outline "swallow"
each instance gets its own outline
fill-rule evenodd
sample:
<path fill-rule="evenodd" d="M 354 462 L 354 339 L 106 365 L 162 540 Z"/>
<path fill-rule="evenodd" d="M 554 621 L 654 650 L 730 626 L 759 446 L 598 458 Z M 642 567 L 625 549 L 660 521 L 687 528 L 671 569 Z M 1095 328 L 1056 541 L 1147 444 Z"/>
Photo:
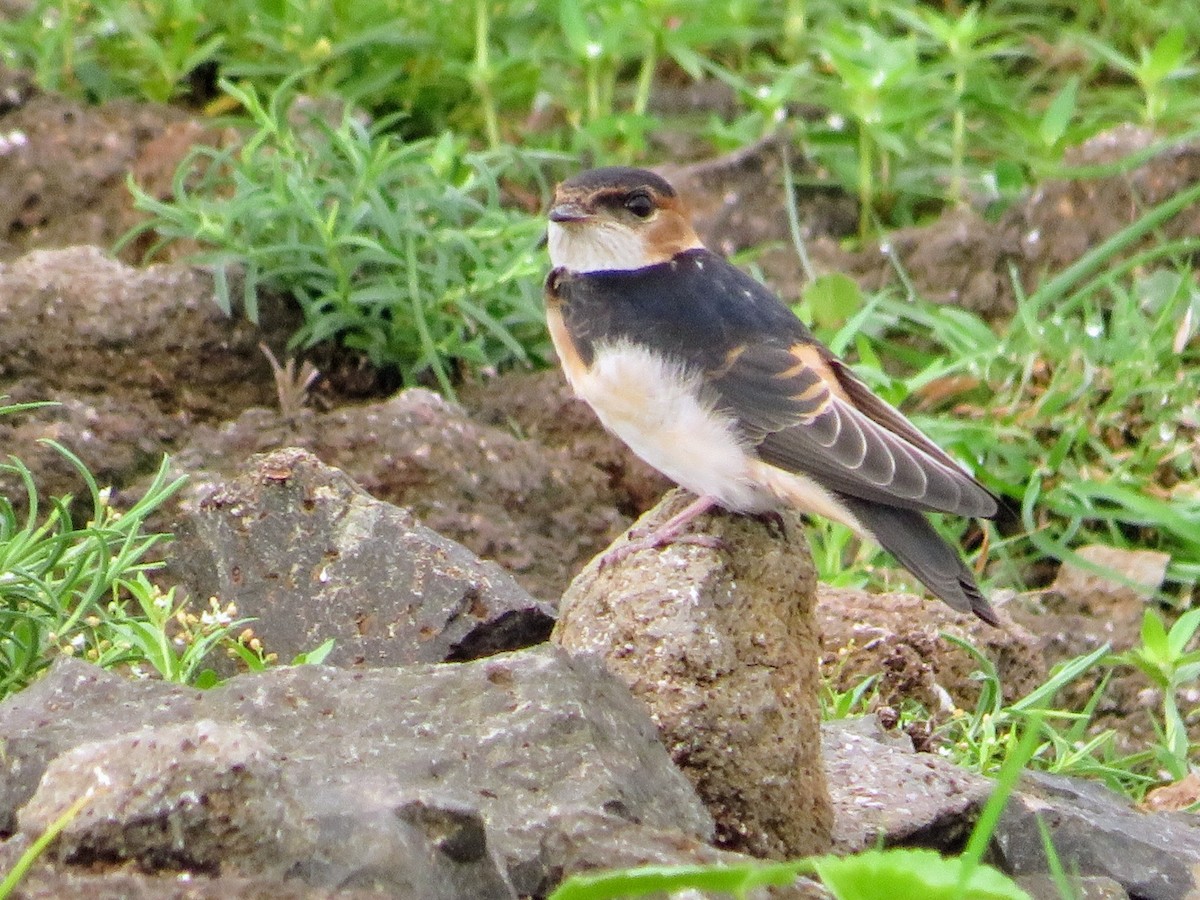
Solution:
<path fill-rule="evenodd" d="M 945 543 L 925 517 L 927 511 L 990 519 L 998 513 L 998 499 L 895 409 L 876 395 L 765 286 L 701 244 L 678 193 L 658 174 L 633 168 L 607 167 L 584 172 L 558 185 L 548 216 L 547 246 L 552 267 L 545 284 L 547 323 L 555 350 L 572 390 L 592 407 L 602 424 L 650 465 L 696 496 L 696 500 L 652 533 L 607 552 L 601 564 L 679 540 L 708 544 L 712 539 L 683 533 L 692 519 L 716 507 L 743 514 L 769 514 L 788 506 L 838 521 L 887 550 L 938 598 L 995 626 L 1000 621 L 956 549 Z"/>

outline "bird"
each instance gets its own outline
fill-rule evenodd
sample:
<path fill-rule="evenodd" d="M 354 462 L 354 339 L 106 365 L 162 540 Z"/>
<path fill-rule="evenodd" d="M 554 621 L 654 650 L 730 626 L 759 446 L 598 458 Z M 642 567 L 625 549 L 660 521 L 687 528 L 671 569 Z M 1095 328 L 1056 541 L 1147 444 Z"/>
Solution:
<path fill-rule="evenodd" d="M 924 515 L 933 511 L 975 518 L 994 518 L 999 499 L 896 409 L 871 391 L 770 289 L 701 243 L 682 198 L 664 177 L 644 169 L 616 166 L 586 170 L 558 184 L 549 210 L 546 240 L 551 266 L 544 287 L 547 326 L 557 356 L 573 392 L 590 405 L 602 424 L 643 460 L 697 498 L 650 534 L 619 545 L 601 557 L 601 567 L 635 552 L 680 541 L 717 546 L 714 538 L 685 532 L 694 518 L 717 507 L 739 514 L 774 515 L 789 507 L 837 521 L 887 550 L 935 595 L 953 608 L 999 626 L 998 616 L 958 551 L 939 535 Z"/>

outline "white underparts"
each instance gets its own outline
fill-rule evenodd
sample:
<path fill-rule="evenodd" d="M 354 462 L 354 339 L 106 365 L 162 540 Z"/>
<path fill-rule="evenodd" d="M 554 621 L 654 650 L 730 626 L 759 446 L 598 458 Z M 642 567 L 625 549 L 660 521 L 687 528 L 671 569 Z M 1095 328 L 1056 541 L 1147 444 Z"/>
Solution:
<path fill-rule="evenodd" d="M 649 349 L 625 342 L 597 346 L 591 368 L 567 373 L 575 393 L 591 405 L 604 425 L 631 448 L 637 456 L 678 484 L 697 495 L 715 497 L 723 508 L 749 514 L 786 506 L 839 521 L 866 537 L 863 527 L 834 496 L 809 477 L 780 469 L 760 460 L 739 438 L 732 418 L 716 410 L 701 390 L 701 378 Z"/>
<path fill-rule="evenodd" d="M 592 367 L 569 376 L 576 393 L 593 407 L 603 424 L 651 466 L 696 495 L 716 497 L 723 507 L 742 512 L 761 511 L 775 506 L 774 497 L 754 480 L 750 466 L 758 463 L 737 436 L 733 421 L 702 397 L 700 375 L 686 373 L 683 368 L 648 349 L 627 343 L 596 346 Z"/>
<path fill-rule="evenodd" d="M 548 226 L 548 250 L 553 267 L 566 269 L 575 273 L 640 269 L 657 261 L 648 257 L 644 237 L 619 222 L 596 219 L 581 223 L 565 224 L 551 221 Z"/>

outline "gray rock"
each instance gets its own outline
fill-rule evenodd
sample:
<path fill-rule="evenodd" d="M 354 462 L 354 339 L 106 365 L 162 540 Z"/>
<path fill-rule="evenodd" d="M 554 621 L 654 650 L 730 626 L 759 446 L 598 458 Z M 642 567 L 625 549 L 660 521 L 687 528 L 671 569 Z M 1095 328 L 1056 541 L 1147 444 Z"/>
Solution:
<path fill-rule="evenodd" d="M 1086 876 L 1105 876 L 1118 882 L 1131 896 L 1143 900 L 1192 900 L 1200 894 L 1196 873 L 1200 871 L 1200 823 L 1195 816 L 1179 813 L 1140 813 L 1118 795 L 1096 783 L 1038 772 L 1026 772 L 1020 790 L 1010 801 L 995 833 L 992 844 L 1002 867 L 1017 876 L 1048 871 L 1038 820 L 1046 825 L 1056 852 L 1065 869 Z"/>
<path fill-rule="evenodd" d="M 562 877 L 588 871 L 646 866 L 722 865 L 741 865 L 760 862 L 742 854 L 716 848 L 700 840 L 685 837 L 674 831 L 621 821 L 609 816 L 574 816 L 551 822 L 551 829 L 542 841 L 545 852 L 563 866 Z M 799 878 L 788 888 L 754 889 L 747 894 L 745 900 L 829 900 L 830 896 L 821 886 L 806 878 Z"/>
<path fill-rule="evenodd" d="M 343 470 L 373 497 L 410 509 L 424 525 L 504 567 L 535 597 L 555 604 L 573 576 L 629 524 L 620 510 L 630 506 L 626 480 L 615 475 L 621 464 L 612 453 L 593 455 L 593 448 L 605 446 L 593 437 L 599 426 L 584 403 L 554 397 L 554 382 L 512 374 L 489 384 L 519 410 L 537 404 L 568 434 L 568 444 L 549 442 L 546 434 L 499 409 L 475 418 L 458 405 L 422 387 L 406 389 L 382 401 L 343 406 L 327 411 L 305 408 L 289 418 L 269 409 L 250 409 L 219 427 L 193 428 L 188 445 L 173 457 L 174 465 L 190 474 L 196 486 L 234 477 L 234 467 L 254 453 L 290 446 L 306 448 L 324 461 Z M 659 486 L 649 502 L 656 501 L 666 486 Z"/>
<path fill-rule="evenodd" d="M 713 823 L 686 780 L 671 763 L 645 713 L 623 685 L 595 665 L 547 646 L 470 663 L 352 671 L 309 666 L 239 676 L 208 692 L 157 682 L 126 680 L 73 659 L 60 660 L 42 681 L 0 704 L 0 829 L 28 802 L 51 760 L 79 745 L 149 726 L 159 729 L 207 719 L 255 732 L 276 749 L 283 776 L 316 836 L 314 848 L 297 872 L 308 885 L 383 890 L 426 899 L 544 894 L 563 867 L 542 839 L 577 815 L 674 831 L 688 840 L 709 838 Z"/>
<path fill-rule="evenodd" d="M 823 759 L 834 813 L 833 844 L 836 853 L 853 853 L 875 846 L 881 841 L 884 845 L 907 844 L 948 851 L 960 849 L 995 784 L 989 779 L 973 774 L 934 754 L 916 753 L 883 733 L 877 734 L 873 719 L 831 721 L 822 726 Z"/>
<path fill-rule="evenodd" d="M 1083 877 L 1069 875 L 1068 880 L 1074 892 L 1071 896 L 1074 900 L 1128 900 L 1128 894 L 1119 883 L 1109 878 L 1094 876 Z M 1035 900 L 1063 900 L 1063 894 L 1052 877 L 1048 874 L 1025 875 L 1014 879 L 1018 886 L 1029 894 Z"/>
<path fill-rule="evenodd" d="M 46 830 L 85 794 L 91 798 L 67 825 L 53 847 L 56 859 L 76 863 L 136 861 L 143 870 L 178 869 L 201 871 L 235 870 L 283 874 L 311 851 L 314 837 L 288 784 L 283 780 L 281 761 L 272 747 L 252 729 L 201 719 L 191 723 L 143 729 L 108 739 L 81 744 L 53 759 L 43 773 L 38 790 L 18 814 L 20 830 L 33 839 Z"/>
<path fill-rule="evenodd" d="M 214 275 L 196 266 L 162 264 L 136 269 L 115 261 L 94 246 L 32 252 L 0 268 L 0 392 L 16 400 L 58 400 L 67 404 L 0 420 L 0 444 L 31 467 L 40 491 L 48 496 L 79 492 L 79 474 L 58 453 L 37 443 L 38 438 L 57 438 L 81 457 L 100 483 L 123 487 L 153 467 L 164 451 L 175 448 L 195 421 L 218 420 L 248 406 L 275 402 L 271 369 L 257 345 L 264 341 L 281 352 L 298 324 L 298 309 L 264 295 L 258 325 L 241 316 L 228 316 L 214 303 Z M 0 496 L 23 496 L 19 480 L 9 473 L 0 473 Z"/>
<path fill-rule="evenodd" d="M 696 786 L 718 823 L 719 844 L 760 856 L 789 857 L 827 850 L 831 818 L 820 758 L 818 725 L 817 638 L 812 617 L 815 577 L 798 516 L 784 516 L 781 535 L 776 526 L 745 517 L 720 513 L 702 517 L 692 528 L 720 539 L 721 550 L 683 543 L 638 553 L 602 570 L 594 563 L 580 575 L 563 597 L 553 639 L 574 653 L 597 655 L 649 707 L 672 757 Z M 649 529 L 666 520 L 690 499 L 676 490 L 642 518 L 634 528 Z"/>
<path fill-rule="evenodd" d="M 109 870 L 48 863 L 44 856 L 22 879 L 13 897 L 22 900 L 382 900 L 423 900 L 418 897 L 405 897 L 397 892 L 338 889 L 312 887 L 296 879 L 284 879 L 266 875 L 182 875 L 176 871 L 142 872 L 128 866 Z M 23 834 L 0 844 L 0 872 L 8 873 L 30 842 Z"/>
<path fill-rule="evenodd" d="M 307 451 L 292 448 L 254 457 L 240 477 L 212 492 L 183 524 L 172 552 L 172 566 L 195 596 L 236 603 L 239 616 L 255 617 L 254 630 L 267 648 L 286 661 L 332 637 L 337 643 L 327 662 L 338 665 L 388 666 L 408 663 L 467 660 L 544 641 L 553 623 L 552 608 L 533 598 L 496 564 L 482 562 L 465 548 L 419 524 L 410 512 L 372 498 L 339 470 L 326 466 Z"/>

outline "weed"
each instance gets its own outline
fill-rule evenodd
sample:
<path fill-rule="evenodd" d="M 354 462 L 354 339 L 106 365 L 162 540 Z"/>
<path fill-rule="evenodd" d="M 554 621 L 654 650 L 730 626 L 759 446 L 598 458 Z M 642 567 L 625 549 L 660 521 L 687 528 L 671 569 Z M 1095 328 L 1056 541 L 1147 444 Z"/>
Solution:
<path fill-rule="evenodd" d="M 27 511 L 21 517 L 10 500 L 0 497 L 0 698 L 25 686 L 59 654 L 72 655 L 86 647 L 92 630 L 89 620 L 100 613 L 107 598 L 118 592 L 123 584 L 160 565 L 148 557 L 165 535 L 144 533 L 143 526 L 148 515 L 163 505 L 182 485 L 183 479 L 170 480 L 165 459 L 142 498 L 125 512 L 115 510 L 80 459 L 61 445 L 48 441 L 76 470 L 85 484 L 91 507 L 86 523 L 76 524 L 71 496 L 52 499 L 44 516 L 30 470 L 15 457 L 0 468 L 18 477 L 25 486 Z M 13 411 L 15 407 L 0 407 L 0 414 Z"/>
<path fill-rule="evenodd" d="M 75 801 L 35 839 L 18 858 L 11 869 L 0 882 L 0 900 L 8 900 L 37 860 L 55 840 L 83 810 L 93 797 L 94 787 L 89 787 L 87 791 Z"/>
<path fill-rule="evenodd" d="M 1110 652 L 1107 645 L 1054 666 L 1047 680 L 1024 697 L 1008 705 L 1003 702 L 1000 682 L 994 665 L 969 642 L 943 632 L 942 638 L 964 649 L 975 659 L 981 694 L 973 712 L 959 711 L 938 729 L 943 754 L 963 766 L 988 775 L 998 770 L 1021 736 L 1032 729 L 1039 739 L 1028 764 L 1045 771 L 1101 780 L 1119 792 L 1138 798 L 1156 779 L 1145 771 L 1148 754 L 1120 755 L 1116 750 L 1116 733 L 1111 730 L 1091 735 L 1092 719 L 1105 690 L 1112 668 L 1104 664 Z M 1099 682 L 1082 710 L 1076 712 L 1060 709 L 1054 704 L 1061 690 L 1086 677 L 1094 677 L 1101 672 Z"/>
<path fill-rule="evenodd" d="M 1200 608 L 1183 613 L 1168 632 L 1159 614 L 1148 608 L 1144 614 L 1139 645 L 1110 659 L 1112 664 L 1133 666 L 1145 674 L 1162 694 L 1162 726 L 1159 743 L 1155 748 L 1155 761 L 1176 780 L 1186 777 L 1191 769 L 1191 744 L 1185 722 L 1177 703 L 1178 692 L 1183 686 L 1195 683 L 1200 674 L 1200 649 L 1188 650 L 1200 627 Z"/>
<path fill-rule="evenodd" d="M 410 385 L 431 377 L 451 396 L 457 365 L 489 369 L 546 357 L 540 286 L 544 266 L 536 246 L 543 225 L 532 217 L 499 207 L 500 176 L 518 164 L 514 156 L 471 152 L 449 134 L 437 140 L 406 142 L 363 124 L 347 112 L 334 127 L 313 119 L 302 133 L 287 120 L 288 93 L 280 92 L 264 103 L 253 90 L 224 85 L 253 118 L 257 129 L 237 151 L 197 147 L 175 176 L 173 201 L 163 203 L 132 184 L 138 207 L 153 215 L 125 240 L 151 229 L 161 237 L 153 252 L 169 241 L 190 238 L 210 248 L 200 258 L 219 268 L 237 262 L 245 268 L 244 309 L 256 319 L 256 295 L 262 288 L 282 291 L 297 299 L 305 318 L 291 345 L 302 349 L 330 339 L 362 353 L 378 367 L 396 367 Z M 227 310 L 234 304 L 226 289 L 221 301 Z"/>

